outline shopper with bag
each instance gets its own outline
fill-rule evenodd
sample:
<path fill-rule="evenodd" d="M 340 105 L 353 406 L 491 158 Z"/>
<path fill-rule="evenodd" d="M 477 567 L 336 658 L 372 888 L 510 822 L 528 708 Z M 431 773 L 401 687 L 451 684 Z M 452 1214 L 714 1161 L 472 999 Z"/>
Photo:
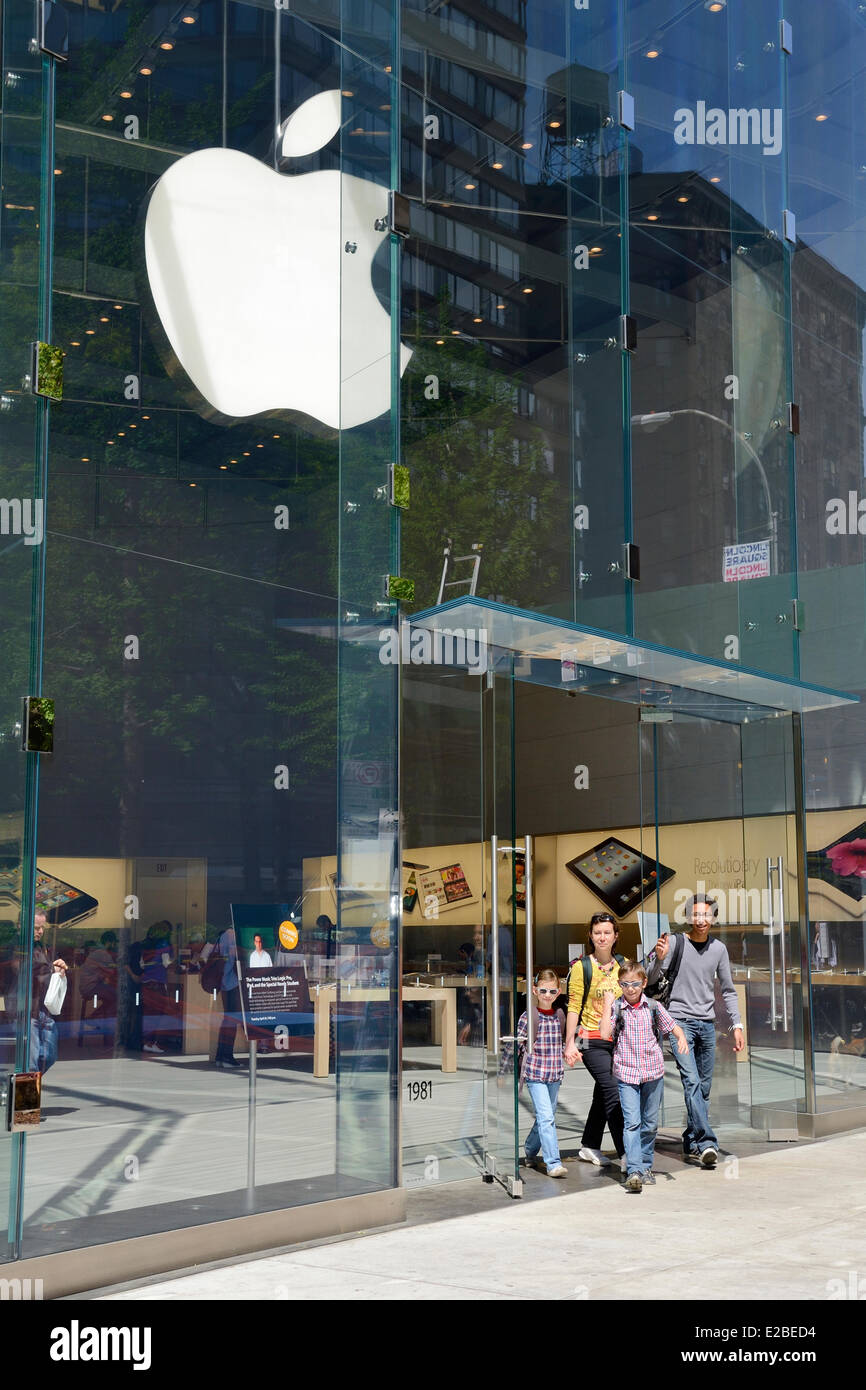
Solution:
<path fill-rule="evenodd" d="M 30 1068 L 45 1074 L 58 1058 L 58 1036 L 56 1018 L 62 1010 L 67 990 L 67 963 L 60 958 L 52 960 L 48 951 L 42 944 L 46 922 L 45 913 L 36 913 L 34 919 L 34 934 L 32 976 L 32 1001 L 30 1043 Z"/>

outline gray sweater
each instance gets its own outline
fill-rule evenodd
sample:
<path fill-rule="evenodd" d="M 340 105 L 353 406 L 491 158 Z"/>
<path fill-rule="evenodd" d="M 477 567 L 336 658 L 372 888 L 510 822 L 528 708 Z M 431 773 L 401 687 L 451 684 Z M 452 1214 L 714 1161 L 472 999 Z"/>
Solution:
<path fill-rule="evenodd" d="M 667 1009 L 677 1022 L 689 1019 L 713 1020 L 715 1016 L 715 1003 L 714 979 L 718 976 L 731 1027 L 741 1027 L 737 997 L 733 983 L 727 949 L 718 939 L 710 939 L 704 952 L 697 951 L 689 938 L 685 934 L 680 962 Z M 672 937 L 668 953 L 660 963 L 654 952 L 652 962 L 648 969 L 648 983 L 652 984 L 658 978 L 660 971 L 667 972 L 673 957 L 676 937 Z"/>

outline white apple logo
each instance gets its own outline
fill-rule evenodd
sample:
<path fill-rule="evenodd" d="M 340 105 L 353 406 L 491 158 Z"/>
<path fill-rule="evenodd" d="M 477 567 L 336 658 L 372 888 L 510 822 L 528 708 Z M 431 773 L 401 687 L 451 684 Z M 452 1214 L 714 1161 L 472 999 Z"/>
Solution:
<path fill-rule="evenodd" d="M 386 233 L 374 227 L 388 212 L 388 189 L 336 170 L 286 177 L 240 151 L 213 147 L 182 157 L 161 176 L 151 195 L 145 222 L 145 259 L 154 304 L 175 355 L 200 394 L 221 416 L 244 417 L 283 409 L 303 413 L 330 428 L 347 429 L 377 418 L 390 408 L 391 320 L 372 288 L 371 263 Z M 325 91 L 305 102 L 289 119 L 282 138 L 283 156 L 307 155 L 323 147 L 341 127 L 341 92 Z M 401 375 L 413 354 L 401 344 Z M 358 246 L 354 255 L 344 251 L 347 242 Z"/>

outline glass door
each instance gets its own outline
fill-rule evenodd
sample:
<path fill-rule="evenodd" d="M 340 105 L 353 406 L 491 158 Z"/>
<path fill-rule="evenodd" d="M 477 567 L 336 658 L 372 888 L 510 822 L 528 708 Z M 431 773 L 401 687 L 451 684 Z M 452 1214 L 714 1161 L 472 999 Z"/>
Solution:
<path fill-rule="evenodd" d="M 803 996 L 805 960 L 800 947 L 805 938 L 805 909 L 798 834 L 798 765 L 794 716 L 785 714 L 742 725 L 743 859 L 745 873 L 747 922 L 743 929 L 744 1018 L 750 1074 L 752 1125 L 778 1139 L 797 1137 L 797 1112 L 806 1109 Z"/>
<path fill-rule="evenodd" d="M 518 919 L 522 917 L 525 930 L 525 974 L 531 979 L 532 963 L 531 937 L 532 925 L 531 838 L 518 845 L 515 836 L 514 685 L 510 656 L 505 665 L 490 670 L 482 687 L 482 793 L 484 836 L 484 919 L 486 963 L 485 1132 L 484 1175 L 487 1181 L 499 1180 L 514 1198 L 523 1194 L 518 1165 L 518 1107 L 519 1057 L 516 1040 L 519 1011 L 518 970 Z M 529 993 L 525 979 L 522 990 Z"/>

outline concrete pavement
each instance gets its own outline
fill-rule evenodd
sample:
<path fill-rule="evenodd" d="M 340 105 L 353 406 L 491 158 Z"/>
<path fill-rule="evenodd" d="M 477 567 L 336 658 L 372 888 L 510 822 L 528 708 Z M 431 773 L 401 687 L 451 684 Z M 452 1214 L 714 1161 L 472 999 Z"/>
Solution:
<path fill-rule="evenodd" d="M 614 1168 L 599 1170 L 580 1164 L 580 1183 L 558 1183 L 532 1171 L 526 1175 L 527 1201 L 510 1201 L 499 1188 L 475 1182 L 439 1187 L 433 1212 L 429 1196 L 410 1199 L 410 1224 L 394 1229 L 303 1248 L 101 1295 L 113 1300 L 455 1300 L 801 1300 L 830 1301 L 866 1295 L 866 1135 L 863 1131 L 809 1144 L 780 1146 L 744 1157 L 724 1156 L 715 1171 L 688 1167 L 661 1152 L 658 1184 L 635 1196 L 624 1194 Z"/>

